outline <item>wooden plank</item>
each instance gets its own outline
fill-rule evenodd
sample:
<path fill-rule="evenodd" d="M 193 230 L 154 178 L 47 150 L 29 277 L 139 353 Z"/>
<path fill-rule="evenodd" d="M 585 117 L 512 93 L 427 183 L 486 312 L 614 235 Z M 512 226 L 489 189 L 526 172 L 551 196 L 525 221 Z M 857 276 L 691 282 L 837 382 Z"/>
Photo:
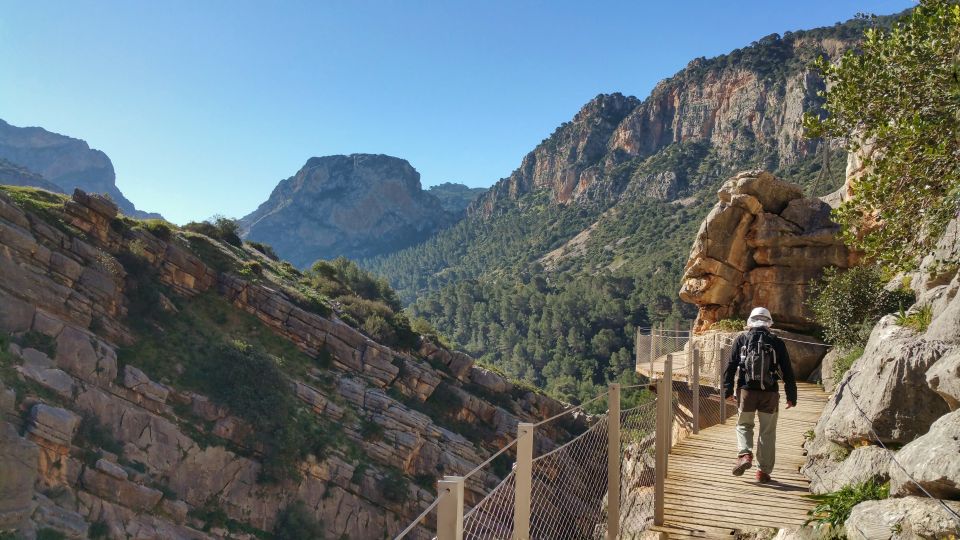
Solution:
<path fill-rule="evenodd" d="M 805 383 L 798 383 L 798 407 L 790 409 L 781 408 L 778 424 L 777 465 L 773 473 L 774 483 L 760 484 L 753 480 L 753 469 L 741 477 L 734 477 L 731 473 L 736 451 L 735 421 L 714 425 L 688 437 L 674 446 L 670 453 L 668 474 L 664 488 L 664 526 L 654 529 L 664 531 L 672 538 L 731 538 L 730 530 L 768 526 L 801 525 L 807 520 L 807 513 L 815 504 L 802 496 L 808 493 L 809 481 L 797 471 L 805 461 L 802 446 L 805 440 L 804 434 L 815 425 L 828 398 L 818 387 Z"/>

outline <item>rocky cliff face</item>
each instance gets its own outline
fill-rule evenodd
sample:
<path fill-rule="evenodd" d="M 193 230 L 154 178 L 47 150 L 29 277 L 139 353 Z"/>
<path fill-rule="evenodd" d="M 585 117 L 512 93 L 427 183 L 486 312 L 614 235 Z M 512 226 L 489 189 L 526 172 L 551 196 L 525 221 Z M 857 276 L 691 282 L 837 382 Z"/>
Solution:
<path fill-rule="evenodd" d="M 279 184 L 268 199 L 258 209 L 241 220 L 244 237 L 268 243 L 283 257 L 301 267 L 307 266 L 318 259 L 330 259 L 340 256 L 363 258 L 397 250 L 420 241 L 456 219 L 445 210 L 437 199 L 422 190 L 419 174 L 406 160 L 383 155 L 354 154 L 311 158 L 297 174 Z"/>
<path fill-rule="evenodd" d="M 667 164 L 652 172 L 638 166 L 648 158 L 672 146 L 698 146 L 700 154 L 710 153 L 715 162 L 735 163 L 781 170 L 815 154 L 820 143 L 802 137 L 801 113 L 819 108 L 817 92 L 823 89 L 823 82 L 806 67 L 818 54 L 833 58 L 853 43 L 841 35 L 814 31 L 780 36 L 773 34 L 746 48 L 714 59 L 696 59 L 675 76 L 660 83 L 644 101 L 619 94 L 600 95 L 583 107 L 572 121 L 564 124 L 524 158 L 519 168 L 492 188 L 489 193 L 472 205 L 471 214 L 490 215 L 497 207 L 534 190 L 549 189 L 555 202 L 566 203 L 598 199 L 611 201 L 626 191 L 672 200 L 689 186 L 710 176 L 710 168 L 700 171 L 701 178 L 688 178 L 679 163 Z"/>
<path fill-rule="evenodd" d="M 47 181 L 20 185 L 29 185 L 49 189 L 48 181 L 58 187 L 56 191 L 71 192 L 76 188 L 92 193 L 102 193 L 110 196 L 126 215 L 143 218 L 160 216 L 139 211 L 122 193 L 116 185 L 116 177 L 112 163 L 104 152 L 90 148 L 85 141 L 48 131 L 39 127 L 17 127 L 0 120 L 0 158 L 25 169 Z M 0 183 L 5 183 L 5 178 L 0 175 Z"/>
<path fill-rule="evenodd" d="M 0 531 L 15 529 L 28 536 L 47 529 L 71 538 L 249 538 L 253 529 L 271 532 L 284 510 L 299 502 L 310 517 L 320 521 L 327 537 L 382 538 L 396 533 L 433 500 L 432 481 L 441 474 L 465 474 L 513 435 L 518 421 L 541 419 L 562 410 L 562 405 L 475 365 L 470 357 L 438 346 L 424 338 L 414 350 L 390 349 L 344 323 L 336 313 L 325 315 L 300 307 L 287 277 L 296 272 L 247 248 L 233 248 L 197 234 L 149 229 L 120 217 L 111 201 L 80 192 L 43 212 L 26 210 L 0 193 L 0 463 Z M 303 369 L 286 372 L 289 394 L 341 439 L 296 464 L 297 474 L 278 482 L 262 482 L 264 448 L 250 443 L 250 424 L 240 412 L 176 383 L 196 351 L 182 351 L 155 365 L 130 352 L 148 334 L 177 342 L 173 322 L 198 306 L 221 306 L 201 320 L 214 325 L 242 319 L 245 337 L 264 331 L 316 361 Z M 163 324 L 129 318 L 147 285 L 160 291 L 153 301 L 166 315 Z M 469 500 L 499 480 L 487 468 L 468 482 Z M 551 437 L 538 437 L 543 449 L 552 447 Z M 429 523 L 413 537 L 428 538 Z M 288 349 L 280 365 L 295 362 Z"/>
<path fill-rule="evenodd" d="M 856 258 L 838 238 L 839 226 L 831 220 L 829 205 L 817 198 L 803 198 L 800 187 L 780 180 L 765 171 L 747 171 L 739 174 L 724 184 L 718 193 L 720 199 L 701 226 L 685 268 L 680 296 L 683 300 L 697 305 L 699 309 L 695 330 L 701 332 L 722 319 L 745 319 L 753 307 L 763 306 L 769 309 L 778 327 L 805 332 L 816 330 L 807 304 L 809 287 L 827 267 L 849 268 Z"/>
<path fill-rule="evenodd" d="M 825 493 L 871 480 L 890 483 L 890 500 L 864 502 L 855 506 L 845 526 L 851 538 L 948 538 L 960 531 L 960 522 L 943 508 L 944 504 L 960 515 L 960 410 L 960 282 L 960 225 L 955 219 L 936 248 L 908 278 L 919 299 L 906 313 L 929 312 L 929 325 L 922 329 L 908 327 L 895 315 L 887 315 L 876 324 L 862 354 L 839 381 L 806 446 L 808 458 L 802 472 L 810 478 L 812 492 Z M 946 502 L 929 499 L 926 494 Z"/>
<path fill-rule="evenodd" d="M 445 182 L 430 187 L 427 192 L 438 199 L 445 210 L 457 216 L 462 216 L 471 203 L 487 191 L 487 188 L 471 188 L 463 184 L 449 182 Z"/>

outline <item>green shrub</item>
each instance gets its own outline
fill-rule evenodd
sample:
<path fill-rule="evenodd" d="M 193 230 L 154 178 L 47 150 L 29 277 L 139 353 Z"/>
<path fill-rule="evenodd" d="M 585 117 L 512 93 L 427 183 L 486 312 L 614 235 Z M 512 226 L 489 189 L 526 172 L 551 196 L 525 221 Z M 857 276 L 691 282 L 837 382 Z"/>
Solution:
<path fill-rule="evenodd" d="M 101 540 L 109 538 L 109 526 L 105 521 L 99 520 L 90 525 L 88 531 L 88 535 L 91 540 Z"/>
<path fill-rule="evenodd" d="M 806 497 L 816 502 L 815 508 L 807 513 L 811 517 L 806 521 L 807 525 L 814 523 L 819 526 L 826 525 L 830 527 L 833 532 L 838 533 L 842 530 L 843 525 L 850 515 L 852 508 L 863 501 L 886 499 L 889 495 L 889 483 L 879 484 L 873 481 L 869 481 L 858 485 L 846 486 L 840 490 L 826 494 L 816 495 L 806 495 Z"/>
<path fill-rule="evenodd" d="M 57 530 L 49 528 L 42 528 L 37 531 L 36 540 L 64 540 L 67 538 L 65 534 Z"/>
<path fill-rule="evenodd" d="M 812 284 L 809 305 L 815 316 L 816 321 L 823 329 L 825 341 L 842 348 L 853 348 L 866 342 L 873 324 L 884 315 L 895 312 L 913 303 L 915 297 L 911 291 L 902 289 L 890 292 L 884 288 L 885 282 L 881 269 L 877 266 L 865 265 L 841 271 L 831 267 L 826 270 L 822 278 Z"/>
<path fill-rule="evenodd" d="M 36 331 L 31 330 L 15 338 L 15 342 L 24 349 L 28 348 L 32 348 L 42 352 L 51 358 L 56 355 L 57 347 L 56 340 L 46 335 Z"/>
<path fill-rule="evenodd" d="M 143 228 L 159 239 L 168 240 L 172 237 L 174 226 L 162 219 L 148 219 L 141 222 Z"/>
<path fill-rule="evenodd" d="M 746 321 L 742 319 L 724 319 L 714 323 L 710 328 L 712 330 L 716 330 L 726 332 L 738 332 L 743 330 L 746 326 Z"/>
<path fill-rule="evenodd" d="M 409 483 L 406 477 L 398 470 L 391 468 L 386 471 L 380 487 L 385 498 L 390 501 L 399 502 L 406 500 L 409 494 Z"/>
<path fill-rule="evenodd" d="M 897 315 L 897 325 L 904 327 L 909 328 L 919 333 L 924 333 L 931 323 L 933 318 L 932 307 L 928 303 L 915 310 L 906 313 L 902 311 Z"/>
<path fill-rule="evenodd" d="M 303 502 L 299 501 L 287 506 L 279 515 L 273 532 L 278 539 L 293 540 L 310 540 L 323 539 L 325 535 L 323 526 Z"/>
<path fill-rule="evenodd" d="M 864 351 L 864 346 L 856 346 L 844 351 L 836 360 L 833 366 L 833 375 L 835 383 L 839 382 L 845 374 L 852 366 L 855 361 L 861 357 Z"/>
<path fill-rule="evenodd" d="M 123 448 L 120 442 L 116 440 L 108 428 L 102 424 L 96 416 L 89 414 L 83 416 L 79 424 L 75 437 L 75 444 L 80 447 L 91 449 L 100 448 L 119 456 L 123 453 Z"/>
<path fill-rule="evenodd" d="M 242 241 L 239 235 L 239 225 L 237 221 L 223 216 L 217 215 L 206 221 L 202 222 L 191 222 L 184 225 L 183 229 L 204 235 L 238 247 L 242 246 Z"/>
<path fill-rule="evenodd" d="M 275 261 L 279 261 L 279 257 L 274 250 L 271 245 L 260 242 L 254 241 L 248 241 L 247 244 L 254 249 L 264 255 L 268 258 Z"/>
<path fill-rule="evenodd" d="M 360 435 L 366 441 L 377 441 L 383 439 L 384 428 L 376 422 L 370 419 L 361 419 Z"/>
<path fill-rule="evenodd" d="M 960 48 L 960 8 L 951 0 L 923 0 L 890 29 L 869 28 L 857 48 L 849 49 L 837 62 L 821 57 L 816 64 L 826 80 L 826 118 L 807 112 L 803 121 L 809 137 L 834 137 L 846 140 L 848 150 L 857 151 L 868 140 L 874 151 L 865 158 L 866 173 L 854 181 L 855 196 L 835 211 L 846 241 L 864 251 L 868 258 L 897 269 L 912 268 L 940 236 L 947 222 L 956 215 L 960 188 L 960 114 L 960 82 L 957 55 Z"/>

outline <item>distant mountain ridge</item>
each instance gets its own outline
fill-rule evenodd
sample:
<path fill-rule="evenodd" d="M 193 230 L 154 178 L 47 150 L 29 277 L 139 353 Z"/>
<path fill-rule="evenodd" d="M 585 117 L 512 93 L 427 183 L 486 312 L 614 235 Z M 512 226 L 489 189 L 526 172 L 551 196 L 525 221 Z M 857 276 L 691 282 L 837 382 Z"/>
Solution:
<path fill-rule="evenodd" d="M 59 191 L 71 194 L 76 187 L 86 192 L 106 194 L 115 202 L 123 213 L 137 218 L 161 217 L 137 209 L 116 186 L 116 176 L 112 162 L 104 152 L 90 148 L 85 141 L 49 131 L 40 127 L 16 127 L 0 119 L 0 158 L 46 181 L 19 185 L 30 185 L 50 190 L 50 184 L 57 186 Z M 12 168 L 5 168 L 0 175 L 0 183 L 14 183 L 14 178 L 26 183 L 32 175 L 14 174 Z"/>
<path fill-rule="evenodd" d="M 392 252 L 417 243 L 456 221 L 458 216 L 444 208 L 439 199 L 422 189 L 419 174 L 406 160 L 385 155 L 353 154 L 310 158 L 295 175 L 279 183 L 266 201 L 253 212 L 240 220 L 242 234 L 246 239 L 270 243 L 280 256 L 303 268 L 319 259 L 330 259 L 340 256 L 351 258 L 370 257 Z"/>
<path fill-rule="evenodd" d="M 471 188 L 463 184 L 450 182 L 446 182 L 429 187 L 427 192 L 437 198 L 446 211 L 459 215 L 465 213 L 470 204 L 480 196 L 488 191 L 488 188 Z"/>

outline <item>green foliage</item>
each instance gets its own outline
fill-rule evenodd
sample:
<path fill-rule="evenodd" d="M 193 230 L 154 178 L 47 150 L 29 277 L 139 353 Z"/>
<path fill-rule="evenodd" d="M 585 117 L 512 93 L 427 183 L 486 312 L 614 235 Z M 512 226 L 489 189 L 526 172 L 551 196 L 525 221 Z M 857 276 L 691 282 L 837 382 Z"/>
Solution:
<path fill-rule="evenodd" d="M 886 291 L 883 273 L 880 268 L 870 265 L 864 265 L 841 271 L 831 267 L 824 271 L 823 277 L 812 284 L 809 305 L 815 316 L 816 322 L 822 327 L 826 341 L 841 348 L 851 348 L 864 344 L 874 323 L 884 315 L 895 312 L 913 303 L 914 297 L 911 291 L 902 289 L 894 291 Z"/>
<path fill-rule="evenodd" d="M 67 536 L 63 533 L 57 530 L 49 528 L 42 528 L 37 531 L 36 538 L 38 540 L 66 540 Z"/>
<path fill-rule="evenodd" d="M 848 243 L 864 251 L 869 258 L 896 269 L 912 268 L 941 235 L 947 222 L 957 214 L 960 193 L 960 81 L 958 75 L 960 52 L 960 4 L 946 0 L 924 0 L 890 29 L 868 28 L 858 50 L 846 52 L 837 64 L 821 58 L 816 65 L 828 82 L 824 119 L 809 113 L 803 120 L 809 136 L 844 138 L 851 152 L 872 147 L 872 152 L 865 158 L 866 172 L 852 185 L 856 196 L 835 211 Z"/>
<path fill-rule="evenodd" d="M 833 367 L 833 373 L 834 381 L 839 382 L 845 374 L 852 366 L 855 361 L 861 357 L 864 351 L 864 346 L 852 346 L 849 350 L 845 350 L 836 360 Z"/>
<path fill-rule="evenodd" d="M 56 355 L 57 347 L 56 340 L 46 335 L 36 331 L 30 330 L 14 338 L 14 340 L 21 348 L 32 348 L 42 352 L 51 358 Z"/>
<path fill-rule="evenodd" d="M 239 225 L 237 221 L 223 216 L 217 215 L 206 221 L 200 222 L 190 222 L 183 226 L 184 229 L 193 232 L 204 235 L 237 247 L 242 246 L 242 241 L 239 236 Z"/>
<path fill-rule="evenodd" d="M 75 437 L 75 442 L 76 446 L 82 447 L 92 450 L 99 448 L 117 455 L 121 455 L 123 451 L 123 447 L 121 443 L 116 440 L 108 428 L 101 423 L 96 416 L 89 414 L 83 416 L 79 424 Z"/>
<path fill-rule="evenodd" d="M 711 325 L 710 329 L 726 332 L 738 332 L 743 330 L 746 326 L 746 321 L 742 319 L 723 319 Z"/>
<path fill-rule="evenodd" d="M 276 538 L 288 540 L 313 540 L 325 538 L 324 529 L 322 524 L 301 500 L 287 506 L 279 515 L 273 532 Z"/>
<path fill-rule="evenodd" d="M 806 525 L 813 523 L 820 527 L 825 525 L 836 534 L 841 534 L 845 522 L 849 517 L 853 507 L 862 502 L 872 500 L 881 500 L 889 497 L 889 483 L 879 484 L 873 481 L 869 481 L 862 484 L 847 486 L 838 491 L 819 495 L 806 495 L 806 497 L 816 502 L 816 507 L 807 514 L 811 517 L 807 520 Z"/>
<path fill-rule="evenodd" d="M 109 526 L 105 521 L 99 520 L 89 525 L 88 535 L 91 540 L 104 540 L 109 538 Z"/>
<path fill-rule="evenodd" d="M 174 315 L 161 313 L 136 325 L 139 334 L 136 344 L 119 352 L 120 361 L 133 361 L 154 378 L 205 394 L 250 424 L 252 431 L 246 445 L 261 450 L 263 466 L 261 480 L 271 482 L 297 476 L 296 464 L 308 454 L 324 456 L 331 445 L 338 444 L 336 427 L 323 424 L 295 398 L 287 378 L 288 374 L 301 376 L 316 363 L 289 341 L 274 334 L 254 317 L 236 309 L 214 293 L 207 293 L 191 299 L 180 299 L 180 312 Z"/>
<path fill-rule="evenodd" d="M 917 309 L 909 312 L 901 311 L 897 316 L 897 325 L 910 328 L 916 332 L 921 333 L 925 332 L 931 323 L 933 318 L 932 305 L 926 304 Z"/>
<path fill-rule="evenodd" d="M 141 226 L 146 230 L 161 240 L 170 240 L 172 236 L 175 226 L 164 220 L 160 219 L 148 219 L 140 222 Z"/>
<path fill-rule="evenodd" d="M 380 485 L 381 492 L 387 500 L 395 502 L 403 502 L 409 497 L 409 483 L 406 477 L 400 471 L 393 468 L 388 468 Z"/>
<path fill-rule="evenodd" d="M 248 241 L 247 244 L 248 245 L 268 258 L 274 261 L 280 261 L 279 257 L 274 250 L 270 245 L 265 243 L 254 241 Z"/>
<path fill-rule="evenodd" d="M 62 231 L 72 233 L 80 232 L 67 223 L 62 212 L 63 206 L 70 198 L 65 195 L 31 187 L 9 186 L 0 186 L 0 191 L 9 196 L 14 203 L 23 209 L 34 213 L 40 217 L 49 224 Z"/>

